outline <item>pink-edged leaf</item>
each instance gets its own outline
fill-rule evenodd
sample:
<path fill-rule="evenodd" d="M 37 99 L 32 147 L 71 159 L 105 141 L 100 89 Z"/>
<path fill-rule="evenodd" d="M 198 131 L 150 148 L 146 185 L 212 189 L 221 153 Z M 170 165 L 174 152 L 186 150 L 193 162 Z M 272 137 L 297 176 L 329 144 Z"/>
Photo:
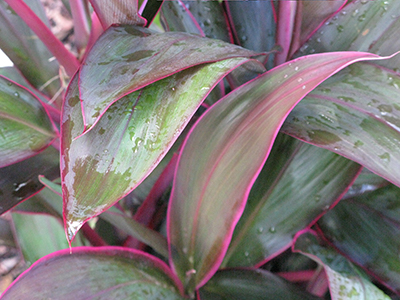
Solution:
<path fill-rule="evenodd" d="M 181 295 L 180 283 L 164 262 L 146 253 L 119 247 L 103 247 L 99 248 L 83 247 L 74 248 L 71 255 L 68 250 L 62 250 L 49 255 L 39 260 L 15 280 L 11 286 L 1 296 L 1 300 L 16 299 L 49 299 L 68 300 L 73 299 L 77 300 L 92 299 L 158 299 L 173 300 L 184 299 Z"/>
<path fill-rule="evenodd" d="M 80 95 L 84 117 L 85 131 L 95 124 L 111 104 L 127 94 L 137 90 L 156 81 L 193 66 L 211 62 L 219 61 L 229 58 L 254 56 L 256 53 L 234 45 L 185 33 L 175 32 L 157 33 L 145 28 L 130 26 L 112 26 L 104 33 L 95 44 L 86 58 L 79 75 L 79 83 Z"/>
<path fill-rule="evenodd" d="M 57 135 L 55 128 L 40 100 L 26 89 L 4 77 L 0 76 L 0 168 L 28 158 L 38 153 L 48 146 L 53 142 Z"/>
<path fill-rule="evenodd" d="M 42 152 L 32 157 L 7 167 L 0 168 L 0 214 L 4 213 L 24 200 L 39 192 L 44 186 L 39 182 L 38 177 L 39 174 L 43 174 L 50 179 L 54 179 L 60 177 L 59 160 L 59 152 L 52 147 L 49 147 Z"/>
<path fill-rule="evenodd" d="M 211 279 L 199 292 L 199 299 L 204 300 L 263 300 L 271 299 L 274 300 L 319 300 L 320 298 L 302 291 L 300 288 L 269 272 L 261 269 L 256 270 L 242 269 L 228 269 L 217 272 Z"/>
<path fill-rule="evenodd" d="M 287 115 L 300 100 L 320 83 L 349 64 L 362 60 L 382 59 L 377 55 L 359 52 L 338 52 L 307 56 L 284 64 L 264 74 L 235 90 L 211 107 L 199 120 L 186 141 L 180 156 L 169 205 L 167 222 L 171 264 L 189 292 L 203 285 L 217 270 L 223 259 L 231 239 L 233 231 L 243 211 L 251 187 L 266 159 L 279 129 Z"/>
<path fill-rule="evenodd" d="M 332 152 L 303 143 L 286 135 L 278 135 L 267 161 L 253 186 L 248 198 L 245 210 L 234 231 L 231 242 L 221 267 L 243 267 L 260 266 L 291 246 L 294 234 L 313 223 L 333 204 L 342 196 L 359 172 L 361 167 L 357 164 Z"/>
<path fill-rule="evenodd" d="M 1 1 L 0 4 L 0 35 L 0 47 L 7 55 L 28 81 L 36 88 L 41 88 L 48 95 L 54 95 L 60 87 L 59 81 L 52 79 L 58 75 L 59 65 L 56 60 L 49 61 L 53 56 L 43 43 L 37 38 L 31 38 L 36 35 L 20 18 L 5 1 Z M 44 22 L 48 22 L 43 8 L 39 0 L 29 1 L 29 6 L 40 19 Z"/>
<path fill-rule="evenodd" d="M 113 24 L 128 24 L 141 26 L 146 24 L 146 20 L 138 14 L 138 0 L 89 0 L 93 7 L 104 29 L 106 29 Z"/>
<path fill-rule="evenodd" d="M 106 112 L 94 128 L 82 136 L 78 137 L 83 131 L 82 113 L 78 93 L 77 75 L 73 78 L 67 93 L 64 105 L 62 120 L 62 170 L 63 192 L 65 210 L 64 214 L 71 238 L 83 222 L 105 210 L 137 186 L 156 166 L 172 145 L 197 109 L 212 88 L 229 72 L 234 68 L 250 60 L 239 57 L 187 69 L 174 75 L 147 86 L 140 90 L 129 94 L 112 105 Z"/>
<path fill-rule="evenodd" d="M 400 1 L 353 1 L 347 5 L 339 12 L 327 20 L 300 49 L 298 54 L 303 55 L 320 52 L 341 51 L 366 51 L 382 55 L 389 55 L 399 50 L 400 48 L 399 30 L 400 26 Z M 400 69 L 400 55 L 389 61 L 380 61 L 379 64 L 393 69 Z"/>
<path fill-rule="evenodd" d="M 398 294 L 400 293 L 400 266 L 399 262 L 400 232 L 400 216 L 399 212 L 400 202 L 400 188 L 391 184 L 386 186 L 372 191 L 360 193 L 356 193 L 342 201 L 334 208 L 323 217 L 317 223 L 322 234 L 339 250 L 350 259 L 362 267 L 372 276 L 377 280 Z M 367 180 L 364 184 L 371 185 Z"/>
<path fill-rule="evenodd" d="M 275 55 L 275 65 L 279 65 L 283 63 L 288 60 L 290 52 L 290 48 L 292 43 L 295 36 L 293 33 L 295 30 L 297 5 L 298 5 L 297 1 L 279 1 L 278 18 L 277 23 L 276 36 L 276 40 L 277 44 L 281 47 L 281 51 Z"/>
<path fill-rule="evenodd" d="M 296 238 L 296 242 L 292 249 L 307 256 L 323 266 L 328 278 L 331 296 L 333 300 L 347 299 L 352 300 L 390 300 L 390 297 L 386 295 L 374 285 L 370 281 L 363 271 L 359 269 L 350 262 L 344 257 L 337 253 L 334 249 L 321 246 L 317 240 L 316 236 L 311 233 L 313 232 L 305 232 Z"/>
<path fill-rule="evenodd" d="M 286 133 L 313 144 L 335 152 L 357 162 L 377 174 L 385 178 L 400 187 L 400 76 L 394 72 L 372 64 L 360 63 L 351 66 L 322 84 L 308 95 L 290 114 L 282 129 Z"/>

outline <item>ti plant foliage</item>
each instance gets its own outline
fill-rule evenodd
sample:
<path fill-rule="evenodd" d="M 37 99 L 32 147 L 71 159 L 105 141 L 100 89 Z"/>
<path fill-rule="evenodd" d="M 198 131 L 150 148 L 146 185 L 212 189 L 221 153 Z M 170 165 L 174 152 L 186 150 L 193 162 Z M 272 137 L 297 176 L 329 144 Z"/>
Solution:
<path fill-rule="evenodd" d="M 2 295 L 0 299 L 240 299 L 399 299 L 400 289 L 400 59 L 400 0 L 275 1 L 97 0 L 77 0 L 63 1 L 73 19 L 76 52 L 70 51 L 52 34 L 40 0 L 0 0 L 0 47 L 14 63 L 14 67 L 0 68 L 0 212 L 12 215 L 15 239 L 29 268 L 16 279 Z"/>

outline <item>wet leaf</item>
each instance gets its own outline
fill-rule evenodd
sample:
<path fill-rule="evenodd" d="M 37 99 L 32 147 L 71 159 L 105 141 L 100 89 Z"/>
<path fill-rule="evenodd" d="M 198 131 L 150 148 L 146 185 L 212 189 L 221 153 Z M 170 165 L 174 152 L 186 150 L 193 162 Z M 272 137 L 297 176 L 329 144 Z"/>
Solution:
<path fill-rule="evenodd" d="M 89 53 L 81 69 L 79 79 L 80 96 L 83 106 L 85 129 L 87 129 L 97 122 L 110 105 L 122 97 L 147 85 L 178 72 L 193 66 L 235 57 L 248 57 L 256 55 L 256 53 L 221 41 L 208 39 L 185 33 L 177 32 L 157 33 L 144 28 L 129 26 L 115 26 L 109 28 L 99 39 Z"/>
<path fill-rule="evenodd" d="M 28 90 L 1 76 L 0 77 L 0 167 L 7 166 L 30 157 L 38 153 L 51 144 L 56 136 L 55 130 L 49 117 L 41 102 L 32 94 Z"/>
<path fill-rule="evenodd" d="M 307 96 L 292 112 L 287 119 L 282 129 L 286 133 L 310 143 L 330 150 L 353 160 L 400 187 L 400 108 L 399 95 L 400 77 L 393 72 L 371 64 L 361 63 L 351 66 L 318 87 Z"/>
<path fill-rule="evenodd" d="M 165 1 L 161 8 L 162 16 L 161 20 L 164 28 L 168 31 L 177 31 L 190 33 L 197 34 L 201 36 L 205 36 L 205 35 L 202 29 L 195 19 L 194 17 L 185 4 L 182 1 L 179 0 L 175 1 Z"/>
<path fill-rule="evenodd" d="M 215 273 L 222 261 L 231 239 L 234 228 L 242 213 L 252 184 L 260 171 L 269 153 L 278 131 L 285 118 L 292 108 L 308 93 L 324 80 L 349 64 L 364 59 L 378 59 L 376 55 L 357 52 L 337 52 L 304 57 L 284 64 L 260 76 L 254 80 L 236 89 L 218 102 L 202 115 L 186 141 L 180 156 L 168 210 L 167 222 L 171 264 L 189 292 L 203 285 Z"/>
<path fill-rule="evenodd" d="M 72 256 L 68 250 L 58 251 L 39 260 L 20 276 L 13 283 L 2 295 L 2 300 L 15 299 L 35 299 L 82 300 L 90 298 L 95 299 L 136 299 L 140 300 L 149 299 L 158 299 L 173 300 L 184 299 L 180 294 L 179 283 L 168 267 L 162 261 L 143 252 L 116 247 L 103 247 L 99 248 L 83 247 L 73 248 Z"/>
<path fill-rule="evenodd" d="M 12 9 L 7 5 L 5 1 L 1 1 L 0 4 L 0 35 L 0 47 L 7 55 L 34 87 L 44 91 L 48 95 L 54 95 L 60 87 L 60 83 L 57 79 L 59 69 L 59 65 L 57 61 L 51 59 L 53 56 L 40 40 Z M 43 22 L 48 23 L 44 10 L 39 0 L 33 0 L 31 1 L 26 1 L 30 7 Z"/>
<path fill-rule="evenodd" d="M 298 287 L 267 271 L 263 270 L 230 269 L 217 272 L 205 286 L 200 289 L 200 300 L 207 300 L 272 300 L 276 299 L 295 300 L 316 300 L 320 298 L 307 293 L 299 289 Z"/>
<path fill-rule="evenodd" d="M 252 266 L 264 264 L 267 260 L 290 247 L 292 239 L 296 232 L 300 231 L 313 222 L 332 205 L 335 201 L 339 199 L 361 169 L 359 165 L 332 152 L 303 143 L 288 136 L 278 135 L 267 161 L 252 188 L 243 214 L 236 227 L 229 247 L 222 266 L 227 267 Z"/>
<path fill-rule="evenodd" d="M 400 289 L 400 263 L 399 258 L 400 238 L 400 219 L 399 215 L 400 201 L 400 189 L 393 185 L 389 185 L 371 192 L 366 192 L 343 200 L 332 210 L 327 213 L 318 223 L 319 226 L 323 233 L 333 244 L 338 249 L 356 263 L 365 268 L 382 283 L 399 293 Z"/>
<path fill-rule="evenodd" d="M 333 300 L 346 299 L 353 300 L 390 300 L 390 298 L 374 285 L 369 280 L 365 274 L 345 258 L 339 254 L 332 248 L 327 248 L 320 246 L 315 236 L 310 233 L 305 233 L 298 237 L 294 246 L 294 251 L 299 252 L 314 260 L 323 266 L 328 278 L 331 296 Z"/>
<path fill-rule="evenodd" d="M 64 105 L 62 129 L 62 174 L 66 224 L 69 228 L 70 238 L 85 221 L 105 210 L 137 186 L 157 165 L 177 138 L 192 116 L 209 92 L 230 70 L 248 61 L 246 58 L 234 58 L 223 61 L 191 68 L 159 81 L 140 90 L 129 94 L 112 105 L 93 129 L 84 135 L 79 137 L 83 130 L 82 115 L 78 93 L 77 76 L 73 79 L 69 88 Z"/>
<path fill-rule="evenodd" d="M 400 27 L 400 2 L 395 0 L 381 1 L 363 1 L 353 1 L 347 5 L 339 12 L 326 21 L 326 23 L 313 35 L 311 39 L 300 48 L 299 55 L 331 51 L 365 51 L 382 55 L 390 55 L 400 49 L 399 29 Z M 391 68 L 400 68 L 400 55 L 389 61 L 382 61 L 378 64 Z"/>
<path fill-rule="evenodd" d="M 7 167 L 0 168 L 0 214 L 4 213 L 24 200 L 39 192 L 44 186 L 39 182 L 38 177 L 39 174 L 43 174 L 50 179 L 54 179 L 60 177 L 59 160 L 59 152 L 52 147 L 49 147 L 42 152 L 30 158 Z"/>

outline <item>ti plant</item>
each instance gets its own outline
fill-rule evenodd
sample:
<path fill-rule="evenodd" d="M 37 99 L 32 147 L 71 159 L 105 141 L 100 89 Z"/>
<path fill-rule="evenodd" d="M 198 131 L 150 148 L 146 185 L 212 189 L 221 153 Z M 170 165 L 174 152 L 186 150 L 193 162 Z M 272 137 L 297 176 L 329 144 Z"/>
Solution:
<path fill-rule="evenodd" d="M 71 53 L 52 33 L 39 0 L 0 0 L 0 47 L 14 63 L 14 67 L 0 68 L 0 213 L 11 211 L 15 238 L 29 267 L 2 295 L 0 299 L 306 299 L 399 299 L 400 289 L 400 54 L 400 0 L 310 1 L 245 1 L 77 0 L 63 1 L 73 18 L 76 53 Z"/>

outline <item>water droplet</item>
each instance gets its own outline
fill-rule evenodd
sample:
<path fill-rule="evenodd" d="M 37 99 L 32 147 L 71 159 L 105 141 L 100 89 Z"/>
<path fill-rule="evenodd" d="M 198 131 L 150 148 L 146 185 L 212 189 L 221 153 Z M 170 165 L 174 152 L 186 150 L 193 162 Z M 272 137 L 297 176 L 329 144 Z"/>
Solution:
<path fill-rule="evenodd" d="M 318 194 L 314 196 L 314 198 L 315 202 L 319 202 L 321 199 L 321 195 L 318 195 Z"/>
<path fill-rule="evenodd" d="M 390 162 L 390 154 L 387 152 L 383 153 L 385 154 L 379 155 L 379 156 L 382 160 L 386 162 Z"/>
<path fill-rule="evenodd" d="M 175 91 L 175 87 L 172 87 L 171 90 L 174 91 Z"/>
<path fill-rule="evenodd" d="M 241 40 L 244 42 L 248 40 L 248 37 L 246 36 L 242 36 Z"/>
<path fill-rule="evenodd" d="M 188 252 L 188 248 L 187 247 L 183 247 L 182 251 L 183 251 L 184 254 L 187 254 Z"/>
<path fill-rule="evenodd" d="M 244 253 L 245 257 L 248 257 L 249 256 L 249 252 L 247 251 Z"/>
<path fill-rule="evenodd" d="M 317 43 L 321 43 L 321 39 L 319 38 L 316 39 Z"/>
<path fill-rule="evenodd" d="M 344 27 L 341 25 L 337 25 L 337 27 L 336 27 L 338 32 L 343 32 L 344 31 Z"/>
<path fill-rule="evenodd" d="M 20 96 L 18 92 L 14 92 L 14 96 L 17 97 L 19 97 Z"/>
<path fill-rule="evenodd" d="M 354 144 L 354 146 L 352 147 L 357 148 L 361 146 L 365 144 L 362 142 L 363 141 L 357 140 Z"/>
<path fill-rule="evenodd" d="M 299 84 L 303 79 L 302 78 L 298 78 L 297 82 L 298 80 Z"/>
<path fill-rule="evenodd" d="M 348 13 L 346 11 L 342 10 L 341 13 L 342 15 L 346 15 Z"/>
<path fill-rule="evenodd" d="M 273 226 L 269 228 L 269 232 L 271 233 L 275 233 L 276 231 L 275 227 Z"/>
<path fill-rule="evenodd" d="M 363 14 L 359 16 L 358 19 L 359 22 L 363 22 L 366 18 L 366 16 L 367 15 Z"/>
<path fill-rule="evenodd" d="M 299 67 L 297 65 L 294 70 L 297 71 L 299 70 Z"/>
<path fill-rule="evenodd" d="M 352 17 L 354 17 L 358 14 L 359 10 L 357 9 L 356 8 L 352 14 Z"/>
<path fill-rule="evenodd" d="M 302 88 L 303 90 L 306 89 L 306 85 L 303 85 Z"/>
<path fill-rule="evenodd" d="M 368 3 L 369 0 L 361 0 L 360 3 L 364 5 L 364 4 Z"/>
<path fill-rule="evenodd" d="M 8 87 L 9 86 L 12 86 L 12 83 L 11 82 L 7 82 Z"/>
<path fill-rule="evenodd" d="M 263 227 L 259 227 L 257 230 L 257 231 L 260 235 L 264 230 Z"/>

